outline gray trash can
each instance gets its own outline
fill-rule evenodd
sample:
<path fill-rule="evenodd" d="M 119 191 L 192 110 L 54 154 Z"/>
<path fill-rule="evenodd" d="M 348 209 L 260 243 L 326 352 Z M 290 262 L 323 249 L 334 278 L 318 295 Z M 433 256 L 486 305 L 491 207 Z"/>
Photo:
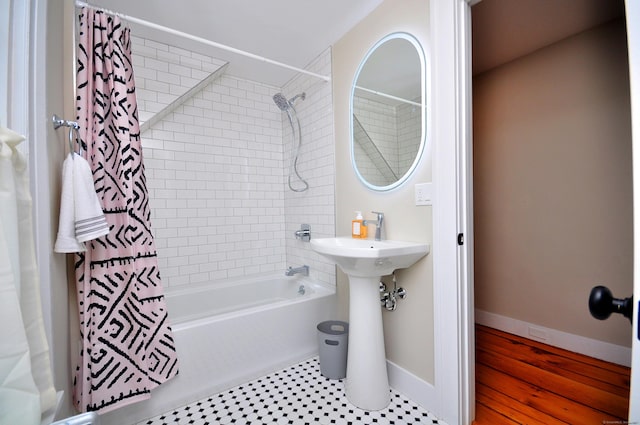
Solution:
<path fill-rule="evenodd" d="M 342 379 L 346 377 L 347 356 L 348 346 L 348 323 L 340 321 L 325 321 L 317 325 L 319 348 L 319 358 L 321 374 L 330 379 Z"/>

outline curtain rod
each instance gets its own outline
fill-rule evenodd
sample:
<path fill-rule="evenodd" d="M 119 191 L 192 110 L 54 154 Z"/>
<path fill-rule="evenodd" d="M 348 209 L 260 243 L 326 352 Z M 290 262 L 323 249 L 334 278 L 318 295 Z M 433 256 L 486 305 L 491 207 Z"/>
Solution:
<path fill-rule="evenodd" d="M 420 103 L 399 97 L 382 92 L 355 85 L 354 87 L 357 89 L 370 93 L 377 95 L 394 100 L 409 104 L 420 107 L 424 106 Z"/>
<path fill-rule="evenodd" d="M 76 0 L 75 5 L 78 7 L 85 7 L 100 11 L 112 15 L 117 16 L 125 20 L 139 25 L 144 26 L 184 38 L 189 39 L 207 45 L 234 53 L 277 66 L 315 77 L 327 81 L 331 81 L 331 77 L 312 72 L 264 57 L 203 38 L 151 22 L 113 11 L 92 5 L 88 3 Z"/>

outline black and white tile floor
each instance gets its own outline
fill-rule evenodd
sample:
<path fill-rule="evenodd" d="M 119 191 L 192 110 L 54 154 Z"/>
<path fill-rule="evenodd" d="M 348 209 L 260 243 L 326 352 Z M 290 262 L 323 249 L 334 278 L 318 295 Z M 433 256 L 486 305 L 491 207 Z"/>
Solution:
<path fill-rule="evenodd" d="M 271 425 L 290 424 L 294 425 L 315 424 L 337 424 L 341 425 L 380 424 L 413 425 L 412 424 L 446 425 L 424 409 L 394 390 L 391 390 L 391 401 L 388 407 L 380 411 L 366 411 L 355 407 L 347 401 L 342 380 L 330 380 L 321 375 L 318 359 L 314 358 L 298 364 L 172 411 L 141 422 L 137 425 L 197 425 L 232 424 Z"/>

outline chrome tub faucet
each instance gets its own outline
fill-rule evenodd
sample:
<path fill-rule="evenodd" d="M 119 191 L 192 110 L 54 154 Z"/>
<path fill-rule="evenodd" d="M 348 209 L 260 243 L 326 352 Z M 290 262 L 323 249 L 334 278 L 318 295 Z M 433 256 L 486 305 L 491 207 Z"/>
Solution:
<path fill-rule="evenodd" d="M 285 271 L 285 275 L 288 276 L 293 276 L 298 273 L 303 275 L 304 276 L 309 276 L 309 266 L 307 265 L 303 265 L 303 266 L 295 268 L 290 267 Z"/>
<path fill-rule="evenodd" d="M 301 228 L 298 230 L 294 232 L 296 239 L 303 240 L 301 241 L 309 242 L 311 238 L 310 225 L 308 224 L 301 224 Z"/>

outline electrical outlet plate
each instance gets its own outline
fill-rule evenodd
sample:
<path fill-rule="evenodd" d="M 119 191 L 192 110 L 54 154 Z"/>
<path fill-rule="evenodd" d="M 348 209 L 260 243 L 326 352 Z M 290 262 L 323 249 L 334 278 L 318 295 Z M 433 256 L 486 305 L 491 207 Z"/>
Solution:
<path fill-rule="evenodd" d="M 547 341 L 548 337 L 547 332 L 543 329 L 531 326 L 529 326 L 528 332 L 529 336 L 540 341 Z"/>
<path fill-rule="evenodd" d="M 419 206 L 422 205 L 433 205 L 433 200 L 432 183 L 420 183 L 415 185 L 415 205 Z"/>

